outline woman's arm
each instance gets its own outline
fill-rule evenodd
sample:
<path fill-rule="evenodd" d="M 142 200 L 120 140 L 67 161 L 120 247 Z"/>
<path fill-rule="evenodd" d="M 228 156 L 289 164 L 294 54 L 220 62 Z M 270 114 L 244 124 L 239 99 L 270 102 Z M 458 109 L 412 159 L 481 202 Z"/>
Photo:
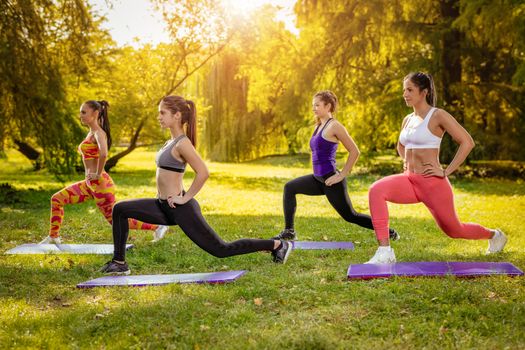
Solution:
<path fill-rule="evenodd" d="M 172 204 L 185 204 L 197 194 L 203 186 L 209 176 L 209 172 L 207 166 L 187 137 L 179 141 L 175 147 L 179 154 L 182 156 L 195 172 L 195 177 L 188 191 L 182 197 L 168 197 L 168 202 L 171 206 L 175 206 Z"/>
<path fill-rule="evenodd" d="M 455 142 L 459 144 L 459 147 L 453 159 L 447 168 L 443 171 L 441 168 L 437 169 L 431 166 L 424 170 L 423 174 L 427 176 L 434 176 L 445 177 L 449 175 L 459 168 L 459 167 L 465 160 L 475 145 L 475 144 L 470 134 L 458 123 L 454 117 L 444 110 L 439 109 L 434 113 L 436 113 L 434 117 L 438 122 L 438 127 L 449 133 Z"/>
<path fill-rule="evenodd" d="M 330 177 L 325 181 L 326 186 L 330 186 L 339 182 L 340 182 L 349 174 L 357 160 L 360 154 L 360 152 L 356 144 L 349 134 L 344 126 L 338 122 L 332 127 L 333 134 L 343 145 L 349 153 L 346 163 L 341 172 Z"/>
<path fill-rule="evenodd" d="M 449 133 L 455 142 L 459 144 L 459 147 L 453 159 L 446 169 L 444 170 L 443 175 L 445 177 L 449 175 L 459 168 L 459 166 L 463 163 L 474 147 L 475 143 L 471 136 L 457 121 L 454 117 L 442 109 L 438 110 L 439 124 L 445 131 Z"/>
<path fill-rule="evenodd" d="M 397 151 L 400 157 L 402 158 L 403 162 L 403 168 L 405 171 L 407 167 L 406 163 L 406 159 L 405 146 L 398 141 L 397 144 Z M 409 116 L 406 116 L 403 121 L 401 127 L 401 131 L 404 128 L 409 118 Z"/>

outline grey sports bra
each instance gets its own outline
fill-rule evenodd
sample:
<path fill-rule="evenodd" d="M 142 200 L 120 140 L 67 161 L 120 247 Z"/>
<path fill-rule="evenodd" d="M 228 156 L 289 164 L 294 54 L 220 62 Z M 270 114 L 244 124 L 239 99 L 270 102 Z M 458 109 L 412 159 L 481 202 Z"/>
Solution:
<path fill-rule="evenodd" d="M 186 137 L 186 135 L 181 135 L 168 142 L 157 152 L 156 157 L 156 163 L 157 167 L 163 169 L 183 173 L 185 170 L 186 162 L 182 162 L 173 157 L 171 152 L 173 148 L 177 143 L 177 142 Z"/>

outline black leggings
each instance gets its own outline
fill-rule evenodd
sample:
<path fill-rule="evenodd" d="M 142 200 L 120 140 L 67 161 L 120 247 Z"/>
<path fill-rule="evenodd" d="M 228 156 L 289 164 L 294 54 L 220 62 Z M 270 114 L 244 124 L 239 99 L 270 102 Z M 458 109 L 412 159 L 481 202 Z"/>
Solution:
<path fill-rule="evenodd" d="M 325 195 L 331 204 L 343 219 L 347 221 L 369 229 L 373 229 L 371 217 L 368 215 L 357 213 L 352 206 L 351 201 L 347 192 L 347 183 L 346 178 L 342 181 L 331 186 L 326 186 L 324 180 L 335 174 L 335 171 L 322 177 L 318 177 L 313 175 L 308 175 L 297 178 L 286 183 L 284 189 L 283 202 L 285 221 L 285 228 L 290 229 L 294 229 L 294 217 L 297 205 L 296 200 L 296 194 L 303 194 L 312 196 Z"/>
<path fill-rule="evenodd" d="M 155 199 L 132 199 L 118 202 L 113 209 L 113 220 L 114 260 L 125 261 L 125 248 L 129 230 L 128 217 L 149 223 L 163 225 L 179 225 L 183 232 L 198 246 L 210 254 L 220 258 L 260 251 L 269 251 L 274 249 L 274 240 L 250 239 L 243 239 L 228 243 L 222 240 L 208 224 L 202 215 L 200 207 L 196 200 L 192 199 L 183 205 L 179 205 L 175 208 L 171 208 L 165 200 Z"/>

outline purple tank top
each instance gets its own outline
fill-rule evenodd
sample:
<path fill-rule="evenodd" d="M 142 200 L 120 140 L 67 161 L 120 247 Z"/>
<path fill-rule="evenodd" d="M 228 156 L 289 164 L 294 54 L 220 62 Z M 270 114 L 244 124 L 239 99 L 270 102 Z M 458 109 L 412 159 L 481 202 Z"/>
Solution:
<path fill-rule="evenodd" d="M 318 133 L 319 125 L 315 130 L 310 140 L 310 146 L 312 153 L 312 159 L 314 175 L 317 176 L 323 176 L 331 172 L 336 171 L 336 159 L 335 161 L 336 151 L 338 146 L 338 142 L 333 142 L 325 140 L 322 136 L 322 133 L 326 126 L 332 119 L 329 119 Z"/>

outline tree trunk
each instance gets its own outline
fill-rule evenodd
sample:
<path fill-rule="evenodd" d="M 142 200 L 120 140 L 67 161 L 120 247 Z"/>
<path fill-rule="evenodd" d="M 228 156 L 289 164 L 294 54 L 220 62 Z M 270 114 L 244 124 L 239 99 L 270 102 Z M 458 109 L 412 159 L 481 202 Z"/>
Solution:
<path fill-rule="evenodd" d="M 14 142 L 17 146 L 17 150 L 21 153 L 33 163 L 34 170 L 38 170 L 42 168 L 42 164 L 40 156 L 41 156 L 41 153 L 30 145 L 20 140 L 15 139 Z"/>
<path fill-rule="evenodd" d="M 461 106 L 461 95 L 458 93 L 461 82 L 462 71 L 461 60 L 461 51 L 462 35 L 457 29 L 452 28 L 452 24 L 459 16 L 459 0 L 441 0 L 440 7 L 444 27 L 441 38 L 441 50 L 439 70 L 441 75 L 441 79 L 443 95 L 443 107 L 447 110 L 457 119 L 460 124 L 464 124 L 464 115 Z M 441 152 L 440 157 L 442 162 L 449 163 L 453 159 L 457 146 L 448 134 L 443 140 L 441 147 Z"/>
<path fill-rule="evenodd" d="M 127 149 L 113 156 L 106 161 L 105 167 L 104 167 L 107 172 L 110 172 L 111 169 L 116 166 L 119 160 L 124 157 L 130 153 L 137 147 L 137 143 L 140 133 L 144 126 L 145 120 L 143 119 L 140 123 L 133 136 Z"/>

